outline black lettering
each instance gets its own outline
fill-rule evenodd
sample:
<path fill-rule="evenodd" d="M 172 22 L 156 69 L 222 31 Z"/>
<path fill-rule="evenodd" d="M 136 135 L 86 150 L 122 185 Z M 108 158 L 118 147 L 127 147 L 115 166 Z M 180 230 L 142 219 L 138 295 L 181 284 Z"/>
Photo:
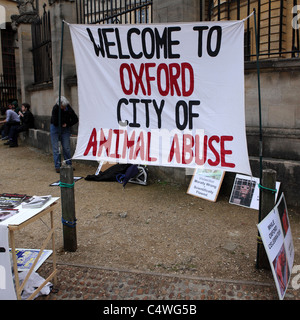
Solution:
<path fill-rule="evenodd" d="M 172 32 L 180 31 L 182 29 L 179 27 L 169 27 L 168 30 L 168 57 L 169 59 L 173 59 L 180 58 L 180 54 L 173 53 L 172 50 L 172 46 L 178 45 L 181 43 L 177 40 L 172 40 Z"/>
<path fill-rule="evenodd" d="M 188 123 L 188 109 L 187 104 L 185 101 L 181 100 L 177 102 L 175 110 L 175 115 L 176 125 L 179 130 L 184 130 L 186 127 Z M 183 122 L 181 125 L 180 120 L 180 107 L 184 108 L 183 109 Z"/>
<path fill-rule="evenodd" d="M 138 35 L 140 34 L 140 30 L 136 28 L 132 28 L 128 30 L 127 37 L 127 43 L 130 55 L 133 59 L 140 59 L 142 56 L 142 52 L 141 52 L 137 54 L 133 51 L 131 39 L 133 33 L 137 34 Z"/>
<path fill-rule="evenodd" d="M 136 108 L 136 104 L 140 102 L 140 100 L 138 99 L 129 99 L 129 102 L 132 103 L 133 107 L 133 122 L 128 124 L 130 125 L 128 126 L 133 127 L 140 127 L 140 124 L 136 122 L 136 115 L 137 113 Z"/>
<path fill-rule="evenodd" d="M 111 46 L 115 46 L 115 43 L 113 42 L 109 42 L 107 37 L 107 33 L 113 33 L 114 31 L 114 29 L 112 28 L 104 28 L 106 29 L 102 29 L 102 31 L 105 47 L 107 55 L 107 58 L 116 59 L 119 57 L 116 55 L 112 55 L 110 52 L 109 47 Z"/>
<path fill-rule="evenodd" d="M 149 122 L 150 124 L 149 115 L 149 103 L 151 103 L 151 99 L 141 99 L 141 102 L 144 103 L 145 107 L 146 124 L 146 127 L 149 128 Z"/>
<path fill-rule="evenodd" d="M 119 56 L 120 59 L 128 59 L 131 57 L 128 55 L 123 55 L 121 41 L 120 42 L 120 37 L 118 28 L 116 28 L 115 31 L 117 44 Z"/>
<path fill-rule="evenodd" d="M 128 125 L 128 121 L 127 120 L 123 121 L 122 122 L 121 115 L 121 106 L 123 103 L 127 105 L 128 105 L 128 100 L 124 98 L 123 98 L 119 100 L 117 107 L 117 119 L 120 126 L 124 126 Z"/>
<path fill-rule="evenodd" d="M 190 102 L 189 100 L 189 128 L 190 130 L 193 129 L 193 118 L 195 118 L 199 117 L 199 114 L 197 113 L 193 113 L 193 110 L 192 109 L 194 105 L 200 105 L 200 101 L 195 100 L 191 100 Z"/>
<path fill-rule="evenodd" d="M 148 59 L 149 59 L 153 58 L 155 51 L 155 47 L 154 43 L 155 39 L 153 31 L 151 28 L 146 28 L 142 30 L 142 45 L 144 56 Z M 147 41 L 146 38 L 147 32 L 150 36 L 151 41 Z M 147 46 L 149 47 L 151 44 L 151 49 L 149 54 L 147 51 Z"/>
<path fill-rule="evenodd" d="M 193 27 L 193 30 L 198 31 L 198 57 L 202 57 L 202 52 L 203 36 L 203 30 L 207 30 L 208 28 L 208 26 L 197 26 Z"/>
<path fill-rule="evenodd" d="M 105 58 L 105 53 L 103 45 L 103 41 L 101 33 L 101 29 L 98 29 L 99 40 L 100 44 L 98 46 L 95 42 L 94 38 L 90 29 L 89 28 L 85 29 L 87 30 L 89 36 L 91 41 L 92 41 L 94 48 L 94 49 L 96 56 L 99 56 L 100 51 L 103 58 L 104 56 Z"/>
<path fill-rule="evenodd" d="M 161 116 L 165 101 L 163 100 L 162 99 L 159 108 L 155 100 L 153 100 L 153 104 L 157 115 L 158 121 L 158 128 L 161 128 Z"/>
<path fill-rule="evenodd" d="M 154 30 L 155 35 L 156 49 L 156 58 L 159 59 L 160 59 L 160 49 L 163 48 L 163 55 L 165 59 L 168 57 L 168 53 L 167 38 L 167 28 L 164 28 L 164 30 L 162 34 L 162 36 L 161 37 L 156 27 Z"/>
<path fill-rule="evenodd" d="M 207 42 L 207 50 L 208 54 L 212 57 L 216 57 L 220 51 L 222 34 L 222 28 L 219 26 L 215 26 L 211 27 L 208 33 Z M 211 41 L 212 35 L 215 30 L 217 32 L 216 45 L 214 52 L 211 47 Z"/>

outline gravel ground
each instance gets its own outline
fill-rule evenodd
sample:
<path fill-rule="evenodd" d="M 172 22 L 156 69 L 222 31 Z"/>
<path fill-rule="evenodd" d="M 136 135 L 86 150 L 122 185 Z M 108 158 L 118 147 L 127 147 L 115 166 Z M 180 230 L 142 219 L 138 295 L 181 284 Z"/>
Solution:
<path fill-rule="evenodd" d="M 78 249 L 72 253 L 63 251 L 63 241 L 60 206 L 55 210 L 55 228 L 57 259 L 59 263 L 122 269 L 169 274 L 243 281 L 253 281 L 273 283 L 272 273 L 267 270 L 259 270 L 255 269 L 257 226 L 258 211 L 229 204 L 228 198 L 222 194 L 222 189 L 216 204 L 187 194 L 186 187 L 170 184 L 163 181 L 152 181 L 146 186 L 128 184 L 124 190 L 118 182 L 97 182 L 81 179 L 75 183 L 75 200 L 77 224 L 77 237 Z M 23 193 L 30 195 L 45 195 L 60 196 L 60 188 L 48 186 L 59 179 L 59 175 L 54 170 L 52 156 L 21 144 L 17 149 L 4 146 L 2 141 L 0 148 L 0 154 L 2 166 L 0 185 L 0 192 Z M 38 221 L 17 233 L 16 247 L 38 248 L 47 230 L 47 221 Z M 295 249 L 295 265 L 300 265 L 300 209 L 288 208 Z M 74 161 L 74 176 L 84 177 L 95 173 L 96 167 L 86 163 Z"/>

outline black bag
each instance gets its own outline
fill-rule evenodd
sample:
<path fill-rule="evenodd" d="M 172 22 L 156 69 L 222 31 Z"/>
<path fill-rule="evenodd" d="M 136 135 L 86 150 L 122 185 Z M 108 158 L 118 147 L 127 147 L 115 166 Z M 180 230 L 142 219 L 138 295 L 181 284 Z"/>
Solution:
<path fill-rule="evenodd" d="M 127 169 L 132 165 L 130 164 L 117 164 L 113 166 L 112 166 L 103 172 L 101 170 L 100 173 L 97 175 L 88 175 L 85 179 L 85 180 L 92 181 L 117 181 L 116 178 L 117 175 L 121 174 L 125 174 Z"/>

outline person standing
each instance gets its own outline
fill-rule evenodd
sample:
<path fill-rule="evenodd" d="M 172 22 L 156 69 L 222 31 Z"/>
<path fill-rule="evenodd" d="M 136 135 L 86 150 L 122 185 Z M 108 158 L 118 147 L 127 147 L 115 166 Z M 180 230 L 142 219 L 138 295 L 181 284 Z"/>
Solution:
<path fill-rule="evenodd" d="M 58 174 L 60 171 L 61 161 L 60 157 L 59 146 L 59 136 L 61 133 L 61 142 L 62 152 L 64 159 L 68 165 L 72 165 L 70 143 L 71 127 L 78 122 L 78 118 L 76 114 L 70 105 L 69 101 L 63 96 L 61 96 L 60 107 L 59 104 L 59 98 L 57 98 L 56 103 L 53 108 L 52 111 L 50 128 L 50 132 L 52 147 L 55 170 Z M 59 111 L 61 114 L 60 119 L 61 119 L 59 128 Z"/>

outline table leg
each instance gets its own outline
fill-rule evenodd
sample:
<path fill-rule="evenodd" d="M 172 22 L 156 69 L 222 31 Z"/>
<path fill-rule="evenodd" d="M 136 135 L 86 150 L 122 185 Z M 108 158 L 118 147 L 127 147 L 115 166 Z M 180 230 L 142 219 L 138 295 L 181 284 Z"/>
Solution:
<path fill-rule="evenodd" d="M 57 285 L 57 281 L 56 266 L 56 258 L 55 243 L 54 226 L 53 211 L 50 212 L 51 226 L 52 231 L 53 229 L 52 238 L 52 251 L 53 251 L 52 255 L 53 268 L 53 272 L 55 272 L 55 277 L 54 275 L 53 281 L 55 286 Z"/>
<path fill-rule="evenodd" d="M 21 300 L 21 296 L 19 280 L 17 264 L 16 249 L 15 245 L 14 232 L 13 230 L 9 229 L 10 239 L 11 251 L 13 263 L 14 274 L 15 284 L 17 299 L 20 300 Z"/>

